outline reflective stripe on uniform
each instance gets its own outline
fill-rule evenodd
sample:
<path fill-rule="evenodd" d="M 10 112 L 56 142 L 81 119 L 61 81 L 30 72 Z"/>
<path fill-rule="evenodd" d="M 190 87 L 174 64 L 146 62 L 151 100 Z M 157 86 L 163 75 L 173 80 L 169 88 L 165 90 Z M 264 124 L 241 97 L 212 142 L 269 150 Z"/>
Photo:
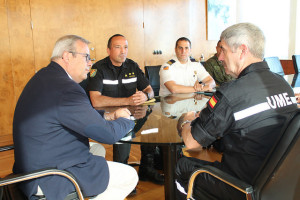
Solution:
<path fill-rule="evenodd" d="M 103 84 L 112 85 L 117 85 L 118 84 L 118 80 L 113 80 L 103 79 Z"/>
<path fill-rule="evenodd" d="M 137 81 L 137 77 L 133 77 L 135 78 L 123 79 L 122 78 L 122 82 L 123 84 L 135 82 Z"/>
<path fill-rule="evenodd" d="M 270 109 L 270 107 L 268 103 L 266 102 L 262 103 L 261 103 L 254 106 L 252 106 L 243 110 L 239 111 L 235 113 L 234 114 L 235 120 L 237 121 L 245 118 L 256 114 Z"/>

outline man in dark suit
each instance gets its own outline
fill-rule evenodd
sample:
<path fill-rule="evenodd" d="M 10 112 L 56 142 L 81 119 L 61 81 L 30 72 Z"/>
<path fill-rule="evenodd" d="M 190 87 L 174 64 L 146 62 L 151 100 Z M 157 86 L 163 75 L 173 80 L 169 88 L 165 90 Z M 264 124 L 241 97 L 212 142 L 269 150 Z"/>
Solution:
<path fill-rule="evenodd" d="M 129 120 L 130 114 L 129 110 L 123 108 L 109 114 L 93 109 L 85 92 L 78 83 L 86 79 L 92 63 L 89 54 L 88 41 L 78 36 L 68 35 L 61 38 L 56 42 L 52 55 L 50 64 L 35 74 L 25 87 L 16 106 L 13 127 L 13 135 L 15 147 L 15 156 L 14 173 L 22 173 L 49 167 L 70 171 L 77 179 L 85 196 L 97 196 L 96 199 L 124 199 L 136 186 L 138 179 L 135 169 L 125 164 L 106 161 L 104 157 L 93 155 L 89 152 L 89 138 L 102 143 L 113 144 L 119 140 L 134 127 L 134 122 Z M 52 176 L 28 182 L 20 187 L 30 199 L 35 195 L 43 193 L 47 199 L 53 199 L 58 200 L 63 199 L 70 193 L 75 190 L 71 182 L 62 177 Z"/>

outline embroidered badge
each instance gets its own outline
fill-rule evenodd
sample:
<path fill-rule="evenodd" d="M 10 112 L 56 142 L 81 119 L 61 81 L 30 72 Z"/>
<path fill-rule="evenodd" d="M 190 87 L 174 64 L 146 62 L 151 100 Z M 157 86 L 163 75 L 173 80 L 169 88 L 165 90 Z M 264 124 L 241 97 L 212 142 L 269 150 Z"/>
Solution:
<path fill-rule="evenodd" d="M 97 73 L 97 69 L 91 69 L 90 72 L 90 77 L 94 77 L 96 74 Z"/>
<path fill-rule="evenodd" d="M 167 64 L 171 65 L 176 62 L 176 61 L 172 59 L 168 61 Z"/>
<path fill-rule="evenodd" d="M 209 99 L 209 104 L 212 109 L 214 108 L 218 101 L 217 98 L 218 97 L 212 96 L 210 100 Z"/>
<path fill-rule="evenodd" d="M 163 70 L 168 70 L 169 68 L 169 66 L 165 66 L 164 65 Z"/>

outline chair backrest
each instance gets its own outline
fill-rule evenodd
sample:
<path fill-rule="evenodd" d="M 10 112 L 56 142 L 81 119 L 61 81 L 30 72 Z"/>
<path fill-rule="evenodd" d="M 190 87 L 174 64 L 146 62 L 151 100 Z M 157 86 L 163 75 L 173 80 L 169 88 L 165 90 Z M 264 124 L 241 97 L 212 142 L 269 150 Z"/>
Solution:
<path fill-rule="evenodd" d="M 263 59 L 267 62 L 267 63 L 271 71 L 280 75 L 283 76 L 285 75 L 283 70 L 282 66 L 278 57 L 267 57 Z"/>
<path fill-rule="evenodd" d="M 256 199 L 266 200 L 273 199 L 271 200 L 282 199 L 294 199 L 300 193 L 300 181 L 299 177 L 300 173 L 300 142 L 299 138 L 300 130 L 300 113 L 298 110 L 291 120 L 288 121 L 283 129 L 282 134 L 268 156 L 263 166 L 257 176 L 254 184 L 254 188 Z"/>
<path fill-rule="evenodd" d="M 161 66 L 162 65 L 159 65 L 155 66 L 145 66 L 145 74 L 148 79 L 150 84 L 154 91 L 154 95 L 157 96 L 159 96 L 160 84 L 160 78 L 159 73 Z"/>
<path fill-rule="evenodd" d="M 293 55 L 292 57 L 294 69 L 295 70 L 295 74 L 298 74 L 300 71 L 300 55 Z"/>

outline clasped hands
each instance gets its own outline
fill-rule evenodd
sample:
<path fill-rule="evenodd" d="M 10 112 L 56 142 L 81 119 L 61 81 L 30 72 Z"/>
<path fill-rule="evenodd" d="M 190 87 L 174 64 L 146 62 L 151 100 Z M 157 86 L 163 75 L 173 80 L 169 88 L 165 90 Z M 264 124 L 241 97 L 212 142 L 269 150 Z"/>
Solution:
<path fill-rule="evenodd" d="M 105 113 L 104 116 L 105 120 L 115 120 L 121 117 L 128 119 L 130 119 L 131 112 L 126 108 L 120 108 L 114 111 L 115 112 Z"/>
<path fill-rule="evenodd" d="M 142 104 L 148 100 L 148 98 L 145 93 L 141 91 L 137 91 L 136 93 L 129 97 L 130 101 L 130 105 L 138 105 Z"/>
<path fill-rule="evenodd" d="M 194 85 L 194 88 L 196 92 L 209 91 L 213 90 L 212 89 L 209 84 L 207 85 L 203 83 L 200 84 L 198 81 L 199 80 L 197 80 Z"/>

